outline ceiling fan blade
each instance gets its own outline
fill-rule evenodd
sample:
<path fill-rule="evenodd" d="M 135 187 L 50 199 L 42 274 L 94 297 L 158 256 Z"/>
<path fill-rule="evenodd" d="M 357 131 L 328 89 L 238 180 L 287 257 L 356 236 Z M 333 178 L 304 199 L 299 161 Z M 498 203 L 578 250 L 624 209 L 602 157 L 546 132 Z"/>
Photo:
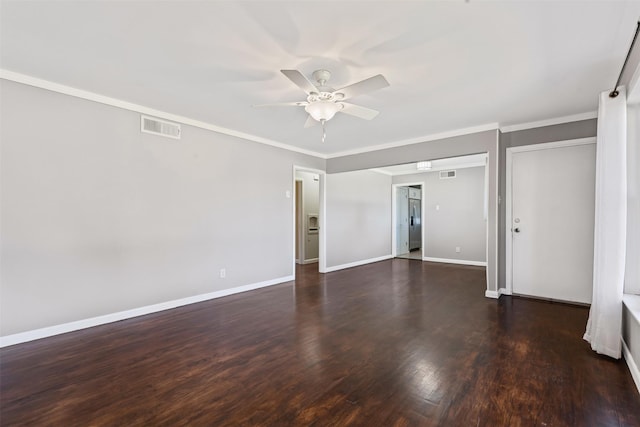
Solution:
<path fill-rule="evenodd" d="M 317 122 L 311 115 L 309 115 L 304 125 L 304 128 L 307 128 L 312 127 L 318 124 L 318 120 Z"/>
<path fill-rule="evenodd" d="M 300 71 L 296 70 L 281 70 L 281 72 L 295 84 L 303 90 L 308 94 L 312 92 L 319 92 L 315 85 L 304 76 Z"/>
<path fill-rule="evenodd" d="M 388 81 L 380 74 L 347 86 L 337 90 L 333 93 L 341 93 L 344 95 L 342 99 L 348 99 L 352 97 L 374 91 L 389 86 Z"/>
<path fill-rule="evenodd" d="M 304 106 L 308 105 L 308 102 L 288 102 L 284 103 L 275 103 L 265 104 L 253 105 L 253 107 L 270 107 L 297 106 Z"/>
<path fill-rule="evenodd" d="M 353 104 L 347 103 L 341 103 L 344 107 L 340 112 L 347 114 L 367 120 L 371 120 L 376 117 L 379 113 L 378 111 L 364 107 Z"/>

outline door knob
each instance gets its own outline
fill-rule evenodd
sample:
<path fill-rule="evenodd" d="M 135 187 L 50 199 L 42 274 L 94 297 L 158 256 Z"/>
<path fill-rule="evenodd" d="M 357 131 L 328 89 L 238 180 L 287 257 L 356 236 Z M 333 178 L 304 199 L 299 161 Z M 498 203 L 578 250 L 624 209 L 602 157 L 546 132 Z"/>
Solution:
<path fill-rule="evenodd" d="M 520 231 L 520 229 L 519 228 L 515 228 L 512 230 L 516 233 L 519 233 Z"/>

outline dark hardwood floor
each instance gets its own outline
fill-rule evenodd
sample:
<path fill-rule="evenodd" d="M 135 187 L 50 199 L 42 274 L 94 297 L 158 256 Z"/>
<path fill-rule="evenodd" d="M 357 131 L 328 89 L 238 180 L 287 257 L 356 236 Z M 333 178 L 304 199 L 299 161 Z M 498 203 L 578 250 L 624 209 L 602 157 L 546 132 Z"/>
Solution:
<path fill-rule="evenodd" d="M 640 397 L 624 361 L 615 361 L 596 355 L 582 339 L 588 313 L 585 307 L 508 297 L 495 301 L 484 297 L 485 270 L 478 268 L 396 259 L 323 275 L 314 272 L 316 264 L 298 268 L 296 283 L 289 283 L 2 349 L 0 353 L 0 424 L 7 426 L 166 425 L 365 426 L 640 426 Z"/>

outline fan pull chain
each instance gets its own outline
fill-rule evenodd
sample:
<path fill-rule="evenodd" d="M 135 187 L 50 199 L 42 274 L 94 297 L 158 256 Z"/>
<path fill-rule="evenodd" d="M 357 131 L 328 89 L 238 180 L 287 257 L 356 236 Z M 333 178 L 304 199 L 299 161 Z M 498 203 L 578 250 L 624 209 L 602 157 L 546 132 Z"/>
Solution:
<path fill-rule="evenodd" d="M 322 143 L 324 143 L 326 138 L 326 134 L 325 125 L 326 120 L 322 119 L 324 120 L 321 120 L 322 130 L 323 135 L 322 136 Z"/>

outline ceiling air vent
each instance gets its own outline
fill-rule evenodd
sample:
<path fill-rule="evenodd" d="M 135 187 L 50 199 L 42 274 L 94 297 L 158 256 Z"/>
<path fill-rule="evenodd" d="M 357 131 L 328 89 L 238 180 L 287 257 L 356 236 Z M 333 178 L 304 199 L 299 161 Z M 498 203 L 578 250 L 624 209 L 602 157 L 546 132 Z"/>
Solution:
<path fill-rule="evenodd" d="M 440 171 L 439 174 L 439 178 L 442 179 L 451 179 L 456 177 L 456 170 L 450 170 L 446 171 Z"/>
<path fill-rule="evenodd" d="M 170 122 L 151 117 L 145 116 L 141 116 L 141 132 L 148 133 L 163 136 L 175 139 L 180 139 L 181 133 L 181 128 L 180 124 Z"/>

